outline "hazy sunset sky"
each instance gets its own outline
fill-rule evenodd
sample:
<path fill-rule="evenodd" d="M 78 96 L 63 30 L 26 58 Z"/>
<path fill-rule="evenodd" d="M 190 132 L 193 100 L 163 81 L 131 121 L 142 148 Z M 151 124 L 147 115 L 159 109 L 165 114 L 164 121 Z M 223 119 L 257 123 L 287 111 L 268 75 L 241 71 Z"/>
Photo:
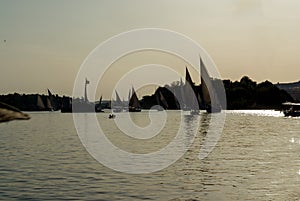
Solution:
<path fill-rule="evenodd" d="M 0 82 L 1 86 L 0 95 L 14 92 L 25 93 L 46 93 L 46 89 L 50 88 L 54 93 L 71 95 L 75 78 L 81 64 L 88 55 L 97 45 L 115 35 L 132 29 L 145 28 L 162 28 L 178 32 L 189 37 L 201 45 L 209 54 L 216 64 L 222 77 L 238 81 L 244 74 L 259 82 L 266 80 L 274 82 L 290 82 L 300 80 L 300 0 L 294 0 L 172 0 L 151 1 L 141 0 L 87 0 L 0 0 Z M 184 63 L 179 62 L 182 67 L 182 74 L 184 71 Z"/>

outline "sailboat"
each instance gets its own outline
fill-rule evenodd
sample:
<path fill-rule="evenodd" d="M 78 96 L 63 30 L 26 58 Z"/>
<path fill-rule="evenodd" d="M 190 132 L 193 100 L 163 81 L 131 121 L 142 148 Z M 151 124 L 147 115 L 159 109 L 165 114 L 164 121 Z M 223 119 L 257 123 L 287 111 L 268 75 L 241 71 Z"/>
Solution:
<path fill-rule="evenodd" d="M 181 77 L 180 80 L 180 106 L 182 110 L 186 110 L 185 107 L 186 109 L 186 105 L 185 102 L 186 104 L 184 89 L 184 85 Z"/>
<path fill-rule="evenodd" d="M 101 94 L 99 101 L 99 103 L 95 105 L 95 111 L 98 112 L 104 112 L 102 109 L 102 96 Z"/>
<path fill-rule="evenodd" d="M 198 115 L 199 113 L 199 107 L 198 102 L 195 91 L 194 90 L 194 84 L 192 80 L 189 72 L 187 66 L 186 69 L 186 81 L 184 86 L 184 90 L 185 102 L 183 110 L 190 111 L 190 114 L 193 115 Z"/>
<path fill-rule="evenodd" d="M 84 94 L 84 98 L 78 99 L 80 98 L 74 99 L 73 98 L 71 103 L 70 100 L 66 100 L 66 102 L 62 104 L 61 112 L 83 113 L 98 112 L 103 112 L 101 106 L 99 109 L 99 105 L 94 104 L 96 103 L 91 102 L 88 100 L 87 91 L 87 85 L 91 82 L 86 79 L 85 80 Z M 101 98 L 100 96 L 100 102 L 99 104 L 101 105 L 102 96 Z"/>
<path fill-rule="evenodd" d="M 299 117 L 300 115 L 300 103 L 296 103 L 286 102 L 282 104 L 283 107 L 281 111 L 283 112 L 286 117 Z"/>
<path fill-rule="evenodd" d="M 128 101 L 126 102 L 123 100 L 124 105 L 123 108 L 124 111 L 127 112 L 129 111 L 129 104 L 131 97 L 131 90 L 129 89 L 128 97 Z"/>
<path fill-rule="evenodd" d="M 129 101 L 129 112 L 141 112 L 141 107 L 135 91 L 133 87 L 132 88 L 132 93 L 131 97 Z"/>
<path fill-rule="evenodd" d="M 184 106 L 183 110 L 186 111 L 190 111 L 192 106 L 192 101 L 194 101 L 189 98 L 193 97 L 193 95 L 194 93 L 192 88 L 193 84 L 190 74 L 187 67 L 186 68 L 186 74 L 184 88 L 183 87 L 184 91 L 184 95 L 185 99 Z"/>
<path fill-rule="evenodd" d="M 155 91 L 155 96 L 156 102 L 155 109 L 158 111 L 163 111 L 164 110 L 160 105 L 160 99 L 157 88 Z"/>
<path fill-rule="evenodd" d="M 46 100 L 47 100 L 46 107 L 46 109 L 50 111 L 53 111 L 53 107 L 49 98 L 48 96 Z"/>
<path fill-rule="evenodd" d="M 52 94 L 49 89 L 47 89 L 48 93 L 47 102 L 46 107 L 47 105 L 47 110 L 52 111 L 56 111 L 57 109 L 55 98 Z"/>
<path fill-rule="evenodd" d="M 116 96 L 116 100 L 114 101 L 112 106 L 113 112 L 118 113 L 123 111 L 123 102 L 122 102 L 120 97 L 118 93 L 117 92 L 116 90 L 115 92 Z"/>
<path fill-rule="evenodd" d="M 217 95 L 215 92 L 212 82 L 211 78 L 209 76 L 205 66 L 200 56 L 200 62 L 201 80 L 201 85 L 202 93 L 203 105 L 205 109 L 208 113 L 217 113 L 221 112 L 221 107 L 219 103 Z"/>
<path fill-rule="evenodd" d="M 156 109 L 159 111 L 163 111 L 163 110 L 168 108 L 169 107 L 167 102 L 163 95 L 163 93 L 158 89 L 157 91 L 156 89 L 155 96 L 157 105 Z"/>
<path fill-rule="evenodd" d="M 165 109 L 167 109 L 169 107 L 167 102 L 162 93 L 161 92 L 160 90 L 159 93 L 159 98 L 161 99 L 159 99 Z"/>
<path fill-rule="evenodd" d="M 198 102 L 198 97 L 196 97 L 196 95 L 193 89 L 193 93 L 190 97 L 190 114 L 193 115 L 199 115 L 200 111 L 199 105 Z"/>
<path fill-rule="evenodd" d="M 37 95 L 37 101 L 36 105 L 38 110 L 42 110 L 41 111 L 46 109 L 46 108 L 40 95 L 38 93 Z"/>

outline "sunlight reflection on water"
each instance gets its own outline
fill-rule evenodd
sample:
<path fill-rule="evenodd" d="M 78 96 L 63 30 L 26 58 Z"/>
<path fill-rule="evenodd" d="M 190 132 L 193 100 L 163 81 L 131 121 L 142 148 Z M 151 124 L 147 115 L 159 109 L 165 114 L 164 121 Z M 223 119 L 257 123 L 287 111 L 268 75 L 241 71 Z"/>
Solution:
<path fill-rule="evenodd" d="M 203 113 L 199 117 L 200 127 L 193 143 L 190 148 L 180 160 L 164 170 L 150 174 L 132 175 L 116 172 L 103 166 L 93 159 L 86 151 L 78 138 L 73 122 L 71 114 L 49 113 L 37 113 L 31 114 L 32 120 L 25 122 L 13 122 L 6 124 L 1 124 L 0 129 L 1 138 L 0 145 L 0 200 L 22 199 L 45 200 L 147 200 L 186 200 L 190 199 L 201 200 L 297 200 L 300 196 L 300 161 L 299 157 L 300 149 L 299 143 L 300 139 L 299 133 L 300 127 L 299 119 L 281 117 L 279 111 L 227 111 L 226 122 L 222 135 L 214 149 L 207 158 L 199 161 L 198 156 L 204 138 L 207 133 L 206 129 L 211 116 Z M 145 142 L 139 144 L 127 139 L 116 130 L 110 130 L 110 139 L 115 143 L 131 151 L 152 151 L 160 148 L 170 141 L 174 135 L 176 128 L 176 112 L 168 112 L 169 117 L 174 119 L 163 131 L 162 137 L 159 134 L 150 146 Z M 96 114 L 100 122 L 108 126 L 114 122 L 107 118 L 108 113 Z M 142 114 L 131 114 L 138 115 L 137 121 L 148 121 L 148 116 Z"/>
<path fill-rule="evenodd" d="M 275 110 L 227 110 L 226 113 L 233 114 L 242 114 L 247 115 L 262 116 L 279 117 L 283 117 L 284 115 L 281 111 Z"/>

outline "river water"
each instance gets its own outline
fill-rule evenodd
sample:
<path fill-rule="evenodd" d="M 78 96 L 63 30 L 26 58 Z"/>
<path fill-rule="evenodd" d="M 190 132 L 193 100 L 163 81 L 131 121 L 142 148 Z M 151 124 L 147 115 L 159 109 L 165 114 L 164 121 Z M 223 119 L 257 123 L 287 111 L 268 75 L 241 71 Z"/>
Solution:
<path fill-rule="evenodd" d="M 191 146 L 176 162 L 161 170 L 152 173 L 138 174 L 129 174 L 116 171 L 109 168 L 96 161 L 87 151 L 81 142 L 75 128 L 72 114 L 50 113 L 30 113 L 31 119 L 27 121 L 16 121 L 0 125 L 0 200 L 190 200 L 300 200 L 300 118 L 286 118 L 277 111 L 226 111 L 226 117 L 224 127 L 216 145 L 209 155 L 203 159 L 199 159 L 199 151 L 207 134 L 208 125 L 212 116 L 204 113 L 196 117 L 190 117 L 186 114 L 184 121 L 192 125 L 200 122 L 199 127 L 191 127 L 191 132 L 196 131 L 196 136 L 190 138 Z M 169 111 L 165 113 L 167 119 L 159 135 L 147 140 L 135 139 L 124 134 L 116 127 L 115 120 L 123 116 L 119 113 L 114 121 L 109 119 L 107 113 L 97 114 L 97 118 L 107 138 L 117 147 L 128 152 L 144 154 L 160 150 L 173 140 L 180 123 L 180 111 Z M 150 123 L 148 112 L 130 114 L 132 119 L 138 126 L 145 127 Z M 91 116 L 87 114 L 79 114 L 88 122 Z M 186 128 L 188 136 L 190 131 Z"/>

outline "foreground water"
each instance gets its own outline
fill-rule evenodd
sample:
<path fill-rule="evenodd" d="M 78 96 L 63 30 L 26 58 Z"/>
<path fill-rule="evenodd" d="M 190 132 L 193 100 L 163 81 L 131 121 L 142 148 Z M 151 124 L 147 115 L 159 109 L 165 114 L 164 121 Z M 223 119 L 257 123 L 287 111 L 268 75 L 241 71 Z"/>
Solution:
<path fill-rule="evenodd" d="M 109 200 L 186 200 L 190 199 L 203 200 L 300 200 L 300 118 L 285 118 L 279 112 L 271 111 L 228 111 L 223 131 L 216 146 L 208 156 L 200 161 L 198 157 L 200 148 L 207 133 L 207 127 L 212 115 L 202 114 L 198 117 L 186 117 L 185 121 L 192 123 L 200 122 L 197 134 L 191 147 L 176 163 L 158 172 L 146 174 L 129 174 L 117 172 L 102 165 L 95 160 L 87 152 L 78 137 L 71 114 L 51 113 L 31 113 L 31 121 L 17 121 L 0 125 L 0 200 Z M 154 140 L 138 143 L 142 140 L 132 139 L 122 134 L 115 125 L 114 121 L 107 118 L 108 114 L 97 114 L 100 124 L 106 132 L 108 138 L 117 146 L 125 150 L 138 153 L 147 153 L 160 149 L 170 142 L 178 126 L 178 112 L 171 111 L 167 113 L 168 120 L 160 136 L 156 136 Z M 131 118 L 140 126 L 146 126 L 150 122 L 146 111 L 141 113 L 131 114 Z M 83 114 L 88 122 L 90 115 Z"/>

